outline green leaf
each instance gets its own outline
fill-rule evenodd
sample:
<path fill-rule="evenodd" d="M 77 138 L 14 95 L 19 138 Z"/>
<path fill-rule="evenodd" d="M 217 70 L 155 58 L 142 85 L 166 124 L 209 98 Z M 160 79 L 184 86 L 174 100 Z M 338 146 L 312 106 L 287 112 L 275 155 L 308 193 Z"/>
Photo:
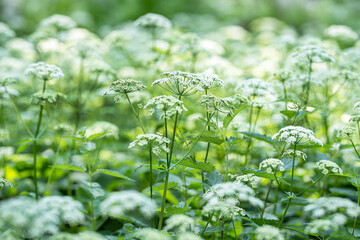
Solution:
<path fill-rule="evenodd" d="M 90 194 L 96 199 L 96 198 L 104 196 L 104 191 L 99 183 L 95 182 L 92 182 L 90 185 L 90 182 L 86 181 L 82 181 L 82 183 L 81 188 L 82 188 Z"/>
<path fill-rule="evenodd" d="M 244 168 L 240 168 L 240 170 L 243 174 L 247 174 L 252 173 L 256 176 L 264 178 L 275 181 L 276 180 L 273 174 L 268 173 L 260 170 L 247 168 L 242 167 Z M 289 185 L 283 178 L 279 177 L 277 178 L 280 183 L 283 183 Z"/>
<path fill-rule="evenodd" d="M 164 189 L 164 187 L 165 183 L 162 182 L 160 183 L 153 184 L 153 191 L 159 191 Z M 178 184 L 174 182 L 169 182 L 168 185 L 168 189 L 175 188 Z"/>
<path fill-rule="evenodd" d="M 244 109 L 246 108 L 246 106 L 242 106 L 238 108 L 230 114 L 229 114 L 224 118 L 223 125 L 224 128 L 227 128 L 235 117 Z"/>
<path fill-rule="evenodd" d="M 22 143 L 18 148 L 16 152 L 16 153 L 20 153 L 26 150 L 30 142 L 31 141 L 27 141 L 27 142 Z"/>
<path fill-rule="evenodd" d="M 274 142 L 274 140 L 272 138 L 265 135 L 260 134 L 251 132 L 239 132 L 247 136 L 249 136 L 262 141 L 269 143 L 269 144 L 273 144 Z"/>
<path fill-rule="evenodd" d="M 281 113 L 289 118 L 292 118 L 296 115 L 297 111 L 286 110 L 283 110 L 279 112 Z"/>
<path fill-rule="evenodd" d="M 54 168 L 66 170 L 77 171 L 81 172 L 85 172 L 86 170 L 86 169 L 76 166 L 72 165 L 68 165 L 65 164 L 61 165 L 55 165 Z"/>
<path fill-rule="evenodd" d="M 205 132 L 200 136 L 199 141 L 211 143 L 218 145 L 221 145 L 224 141 L 220 136 L 216 136 L 215 133 L 216 132 L 211 131 L 207 131 Z"/>
<path fill-rule="evenodd" d="M 116 171 L 107 169 L 97 169 L 94 174 L 100 173 L 111 176 L 119 178 L 124 179 L 135 182 L 136 181 L 128 177 L 123 175 Z"/>
<path fill-rule="evenodd" d="M 87 139 L 90 141 L 92 141 L 92 140 L 100 138 L 107 134 L 107 132 L 100 132 L 102 133 L 98 133 L 90 135 Z"/>
<path fill-rule="evenodd" d="M 213 164 L 209 163 L 207 163 L 196 161 L 192 158 L 187 158 L 183 160 L 178 164 L 187 167 L 188 167 L 201 170 L 204 171 L 210 172 L 214 170 L 215 168 Z"/>

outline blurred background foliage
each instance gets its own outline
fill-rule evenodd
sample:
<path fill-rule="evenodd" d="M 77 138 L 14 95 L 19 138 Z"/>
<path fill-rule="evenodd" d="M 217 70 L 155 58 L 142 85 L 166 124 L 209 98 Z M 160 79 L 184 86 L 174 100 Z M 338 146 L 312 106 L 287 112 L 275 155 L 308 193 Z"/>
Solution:
<path fill-rule="evenodd" d="M 31 33 L 36 29 L 36 25 L 43 19 L 56 13 L 70 16 L 81 26 L 104 36 L 111 29 L 133 20 L 146 13 L 153 12 L 161 14 L 169 18 L 177 25 L 187 30 L 200 33 L 216 29 L 220 26 L 232 24 L 239 25 L 248 30 L 250 21 L 260 17 L 274 17 L 294 27 L 302 34 L 318 34 L 324 27 L 335 24 L 346 25 L 357 31 L 359 30 L 358 18 L 360 10 L 359 0 L 241 0 L 225 0 L 221 1 L 209 0 L 0 0 L 1 9 L 0 20 L 9 24 L 12 29 L 16 30 L 18 36 Z"/>

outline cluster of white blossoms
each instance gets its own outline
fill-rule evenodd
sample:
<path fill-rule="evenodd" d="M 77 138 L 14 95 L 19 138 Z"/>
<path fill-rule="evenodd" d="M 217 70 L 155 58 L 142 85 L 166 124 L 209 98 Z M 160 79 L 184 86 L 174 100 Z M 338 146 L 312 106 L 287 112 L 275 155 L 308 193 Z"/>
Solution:
<path fill-rule="evenodd" d="M 213 114 L 217 112 L 226 113 L 231 113 L 233 108 L 232 102 L 230 98 L 220 98 L 215 96 L 211 94 L 207 94 L 209 95 L 202 95 L 199 101 L 201 105 L 206 107 L 208 112 L 211 114 Z"/>
<path fill-rule="evenodd" d="M 177 240 L 203 240 L 203 238 L 193 233 L 189 232 L 187 232 L 180 234 L 177 238 Z"/>
<path fill-rule="evenodd" d="M 166 29 L 171 28 L 172 25 L 170 20 L 163 16 L 159 14 L 152 13 L 148 13 L 138 18 L 134 23 L 136 25 L 145 28 L 151 29 L 162 28 Z"/>
<path fill-rule="evenodd" d="M 320 47 L 313 45 L 306 45 L 302 46 L 296 47 L 294 52 L 289 56 L 295 59 L 300 63 L 307 63 L 312 62 L 316 63 L 327 62 L 333 62 L 335 61 L 331 55 L 324 49 Z"/>
<path fill-rule="evenodd" d="M 166 144 L 170 143 L 170 139 L 163 137 L 160 133 L 157 133 L 153 134 L 142 134 L 138 135 L 134 141 L 129 144 L 129 148 L 132 148 L 136 146 L 150 148 L 155 155 L 159 155 L 162 151 L 167 152 L 169 152 L 169 148 L 167 148 L 165 144 Z"/>
<path fill-rule="evenodd" d="M 359 112 L 360 112 L 360 102 L 356 102 L 358 103 L 355 103 L 353 109 Z"/>
<path fill-rule="evenodd" d="M 257 227 L 255 231 L 255 239 L 258 240 L 285 240 L 284 236 L 282 234 L 279 229 L 273 226 L 267 225 L 263 225 L 258 227 Z"/>
<path fill-rule="evenodd" d="M 316 169 L 322 170 L 322 173 L 326 175 L 327 174 L 330 172 L 335 173 L 342 174 L 343 172 L 343 170 L 335 163 L 331 161 L 327 160 L 321 160 L 315 164 L 314 167 Z"/>
<path fill-rule="evenodd" d="M 197 87 L 199 83 L 199 80 L 195 78 L 195 74 L 179 71 L 174 71 L 172 72 L 166 72 L 162 73 L 163 78 L 156 80 L 152 83 L 152 87 L 154 85 L 158 85 L 165 89 L 166 90 L 176 95 L 183 96 L 195 94 L 197 91 Z"/>
<path fill-rule="evenodd" d="M 346 126 L 342 128 L 338 131 L 337 136 L 339 138 L 340 138 L 344 139 L 349 138 L 351 139 L 356 133 L 356 129 L 354 127 L 348 126 Z"/>
<path fill-rule="evenodd" d="M 150 99 L 144 107 L 146 109 L 150 109 L 150 115 L 151 115 L 156 111 L 154 110 L 158 110 L 161 112 L 160 119 L 165 119 L 163 118 L 169 119 L 175 115 L 176 113 L 180 114 L 184 111 L 188 111 L 187 110 L 182 101 L 172 96 L 162 95 Z"/>
<path fill-rule="evenodd" d="M 97 134 L 104 134 L 103 137 L 112 137 L 116 139 L 118 139 L 119 132 L 119 128 L 115 125 L 109 122 L 103 121 L 98 121 L 100 122 L 96 122 L 90 126 L 86 128 L 84 136 L 87 138 L 88 138 Z"/>
<path fill-rule="evenodd" d="M 45 197 L 37 202 L 35 200 L 25 197 L 19 197 L 2 201 L 0 205 L 1 216 L 0 221 L 0 228 L 5 229 L 12 229 L 17 234 L 26 238 L 39 238 L 45 235 L 52 235 L 57 234 L 60 230 L 60 226 L 66 224 L 73 226 L 84 223 L 85 219 L 84 210 L 81 203 L 72 199 L 71 197 L 49 196 L 50 197 Z"/>
<path fill-rule="evenodd" d="M 274 93 L 273 92 L 273 91 L 269 84 L 263 80 L 259 78 L 250 78 L 238 84 L 238 85 L 235 89 L 235 91 L 239 92 L 243 95 L 249 98 L 252 97 L 259 97 L 261 98 L 266 97 Z"/>
<path fill-rule="evenodd" d="M 4 178 L 0 178 L 0 189 L 2 188 L 9 187 L 13 187 L 13 186 L 10 181 Z M 0 155 L 1 157 L 1 153 Z"/>
<path fill-rule="evenodd" d="M 128 216 L 132 213 L 137 212 L 144 216 L 146 218 L 150 218 L 154 214 L 156 209 L 156 205 L 151 199 L 140 193 L 134 190 L 125 190 L 127 191 L 115 192 L 110 194 L 100 205 L 100 210 L 103 215 L 110 216 L 116 218 L 120 218 Z"/>
<path fill-rule="evenodd" d="M 356 41 L 358 38 L 358 34 L 351 29 L 350 27 L 343 25 L 332 25 L 324 30 L 325 35 L 328 37 L 340 40 L 351 41 Z"/>
<path fill-rule="evenodd" d="M 132 239 L 141 240 L 171 240 L 171 237 L 167 234 L 165 232 L 159 231 L 155 229 L 151 228 L 144 228 L 136 231 Z"/>
<path fill-rule="evenodd" d="M 126 94 L 139 91 L 147 87 L 139 81 L 131 79 L 121 79 L 119 80 L 113 81 L 110 85 L 110 91 L 106 93 L 115 93 L 114 101 L 116 102 L 120 102 L 123 95 Z"/>
<path fill-rule="evenodd" d="M 323 233 L 329 231 L 336 231 L 339 229 L 339 225 L 329 219 L 317 219 L 312 221 L 305 227 L 305 231 L 306 233 L 315 234 Z"/>
<path fill-rule="evenodd" d="M 308 129 L 298 126 L 288 126 L 283 128 L 279 130 L 279 132 L 274 135 L 273 135 L 272 139 L 275 139 L 279 141 L 285 142 L 291 145 L 299 144 L 301 142 L 307 142 L 320 145 L 322 146 L 323 145 L 321 141 L 314 136 L 314 132 Z"/>
<path fill-rule="evenodd" d="M 197 86 L 196 87 L 197 91 L 202 92 L 203 92 L 217 86 L 219 87 L 223 87 L 224 85 L 224 81 L 221 79 L 220 79 L 218 75 L 209 73 L 200 73 L 198 74 L 194 74 L 194 78 L 198 80 L 199 81 Z"/>
<path fill-rule="evenodd" d="M 65 98 L 65 95 L 64 95 L 60 93 L 49 90 L 47 90 L 44 92 L 40 91 L 32 95 L 31 96 L 30 101 L 32 104 L 41 105 L 52 104 L 58 102 L 61 98 Z"/>
<path fill-rule="evenodd" d="M 307 159 L 307 155 L 303 152 L 299 150 L 297 150 L 294 152 L 295 151 L 291 149 L 287 149 L 283 154 L 282 157 L 290 158 L 291 159 L 295 157 L 296 158 L 302 159 L 302 160 L 306 161 Z"/>
<path fill-rule="evenodd" d="M 167 231 L 172 230 L 174 231 L 183 233 L 191 230 L 194 229 L 194 224 L 195 222 L 193 218 L 184 214 L 175 214 L 166 220 L 166 225 L 164 229 L 165 230 Z"/>
<path fill-rule="evenodd" d="M 272 74 L 271 79 L 281 81 L 279 82 L 284 82 L 289 80 L 292 79 L 295 74 L 295 73 L 289 70 L 283 69 L 282 69 Z"/>
<path fill-rule="evenodd" d="M 263 202 L 259 199 L 255 197 L 255 191 L 249 187 L 240 182 L 227 182 L 223 183 L 220 183 L 213 186 L 202 196 L 206 202 L 205 206 L 203 208 L 203 213 L 213 213 L 221 218 L 232 219 L 239 215 L 245 215 L 245 210 L 237 206 L 243 203 L 247 202 L 254 206 L 259 207 L 263 207 Z"/>
<path fill-rule="evenodd" d="M 252 184 L 250 185 L 254 188 L 256 188 L 257 187 L 261 179 L 261 178 L 256 176 L 252 173 L 248 174 L 245 174 L 240 176 L 236 176 L 236 178 L 234 182 L 236 183 L 240 182 Z"/>
<path fill-rule="evenodd" d="M 112 81 L 116 77 L 116 73 L 109 64 L 102 60 L 94 58 L 90 58 L 85 60 L 85 67 L 86 71 L 90 76 L 92 78 L 96 80 L 97 80 L 97 78 L 103 77 L 104 79 Z"/>
<path fill-rule="evenodd" d="M 73 125 L 72 127 L 71 125 L 64 123 L 60 123 L 60 124 L 54 127 L 54 129 L 60 136 L 64 136 L 72 134 L 74 131 Z"/>
<path fill-rule="evenodd" d="M 268 173 L 275 174 L 276 169 L 277 170 L 281 171 L 285 171 L 284 164 L 281 160 L 274 158 L 271 158 L 264 160 L 260 163 L 259 168 L 261 170 L 266 168 L 266 172 Z"/>
<path fill-rule="evenodd" d="M 61 69 L 55 65 L 47 64 L 43 62 L 38 62 L 29 65 L 25 72 L 26 75 L 46 81 L 51 80 L 60 80 L 64 78 L 64 75 Z"/>
<path fill-rule="evenodd" d="M 68 30 L 73 28 L 77 25 L 70 17 L 63 15 L 57 14 L 55 14 L 41 21 L 39 25 L 40 28 L 53 28 L 57 30 L 58 31 L 64 30 Z"/>
<path fill-rule="evenodd" d="M 326 217 L 339 212 L 343 213 L 352 218 L 358 216 L 360 213 L 360 209 L 355 202 L 353 202 L 349 199 L 337 197 L 321 197 L 304 207 L 305 212 L 309 212 L 313 218 L 321 218 Z"/>
<path fill-rule="evenodd" d="M 60 233 L 49 238 L 48 240 L 105 240 L 107 239 L 100 234 L 90 231 L 85 231 L 77 234 L 73 234 L 62 232 L 64 233 Z"/>

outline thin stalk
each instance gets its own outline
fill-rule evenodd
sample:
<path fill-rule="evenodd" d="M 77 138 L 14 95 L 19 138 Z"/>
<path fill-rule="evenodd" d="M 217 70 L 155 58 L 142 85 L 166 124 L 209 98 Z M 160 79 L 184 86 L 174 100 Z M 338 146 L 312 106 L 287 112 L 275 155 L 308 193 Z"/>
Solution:
<path fill-rule="evenodd" d="M 44 195 L 44 197 L 46 193 L 47 195 L 47 190 L 49 187 L 51 183 L 52 177 L 55 170 L 55 167 L 57 162 L 60 149 L 61 145 L 61 138 L 57 148 L 54 161 L 52 166 L 50 174 L 45 188 Z"/>
<path fill-rule="evenodd" d="M 232 224 L 233 222 L 233 227 L 235 238 L 235 240 L 237 239 L 237 235 L 235 226 L 235 222 L 233 219 Z"/>
<path fill-rule="evenodd" d="M 223 231 L 224 227 L 224 220 L 222 220 L 221 224 L 222 228 L 221 233 L 221 238 L 219 239 L 223 240 L 224 234 L 224 229 Z"/>
<path fill-rule="evenodd" d="M 309 60 L 308 77 L 307 79 L 305 93 L 305 100 L 304 105 L 307 105 L 309 100 L 310 90 L 312 74 L 312 61 L 310 58 Z"/>
<path fill-rule="evenodd" d="M 209 225 L 214 214 L 214 213 L 213 211 L 211 215 L 210 215 L 208 220 L 201 234 L 201 236 L 203 236 L 208 226 Z"/>
<path fill-rule="evenodd" d="M 359 152 L 357 150 L 354 144 L 354 143 L 350 137 L 349 139 L 352 145 L 354 150 L 359 158 L 360 158 Z"/>
<path fill-rule="evenodd" d="M 248 156 L 250 148 L 251 142 L 251 138 L 249 138 L 246 150 L 245 157 L 245 162 L 244 164 L 246 168 L 248 161 Z M 250 108 L 249 121 L 249 132 L 251 132 L 252 126 L 252 119 L 253 107 L 251 104 Z"/>
<path fill-rule="evenodd" d="M 268 199 L 271 189 L 272 183 L 274 181 L 270 181 L 270 182 L 266 196 L 265 200 L 264 201 L 264 206 L 261 213 L 261 219 L 263 222 L 264 211 L 265 213 L 266 206 Z"/>
<path fill-rule="evenodd" d="M 153 176 L 152 161 L 152 150 L 151 147 L 149 151 L 150 165 L 150 194 L 152 200 L 153 198 Z M 152 216 L 150 220 L 151 222 L 151 227 L 153 227 L 153 218 Z"/>
<path fill-rule="evenodd" d="M 290 194 L 285 211 L 279 224 L 279 228 L 281 228 L 287 212 L 288 211 L 293 195 L 292 197 L 293 191 L 293 185 L 294 175 L 295 165 L 296 149 L 296 143 L 294 146 L 294 151 L 292 165 L 292 172 L 291 179 L 290 190 Z"/>
<path fill-rule="evenodd" d="M 96 221 L 94 215 L 94 199 L 92 194 L 90 194 L 90 209 L 91 215 L 92 229 L 95 233 L 96 230 Z M 90 186 L 91 190 L 93 186 L 92 183 L 92 172 L 90 162 L 88 159 L 88 172 L 89 178 Z"/>
<path fill-rule="evenodd" d="M 144 134 L 146 134 L 146 132 L 141 120 L 139 115 L 136 111 L 133 105 L 130 100 L 130 97 L 129 99 L 127 92 L 125 95 L 128 101 L 135 116 L 136 117 L 139 124 Z"/>
<path fill-rule="evenodd" d="M 39 196 L 38 192 L 37 175 L 37 138 L 40 130 L 43 114 L 44 105 L 40 105 L 39 113 L 38 116 L 38 120 L 34 136 L 33 143 L 33 171 L 34 183 L 36 200 L 38 200 Z M 46 81 L 43 81 L 43 86 L 42 93 L 44 93 L 46 89 Z"/>
<path fill-rule="evenodd" d="M 167 170 L 166 175 L 164 188 L 162 202 L 160 216 L 158 227 L 159 230 L 163 229 L 162 228 L 166 200 L 166 196 L 167 194 L 169 177 L 170 171 L 170 167 L 173 153 L 174 147 L 175 138 L 176 134 L 177 126 L 179 116 L 179 112 L 177 111 L 175 116 L 175 120 L 174 125 L 170 148 L 169 159 L 167 163 Z M 180 94 L 178 99 L 181 100 L 181 96 Z"/>
<path fill-rule="evenodd" d="M 319 178 L 308 187 L 304 190 L 299 193 L 296 194 L 296 196 L 298 196 L 304 193 L 318 182 L 321 180 L 324 175 L 322 174 Z"/>
<path fill-rule="evenodd" d="M 207 161 L 210 147 L 210 143 L 211 142 L 207 143 L 206 153 L 205 156 L 204 163 L 208 162 Z M 203 193 L 205 193 L 205 189 L 204 185 L 205 181 L 204 171 L 201 172 L 202 178 L 202 183 L 203 189 Z M 208 123 L 210 121 L 210 117 L 208 111 L 208 107 L 206 107 L 206 114 Z M 207 95 L 207 89 L 205 89 L 205 95 Z M 210 126 L 208 126 L 208 131 L 210 131 Z"/>
<path fill-rule="evenodd" d="M 354 235 L 355 231 L 355 229 L 357 221 L 357 216 L 355 216 L 353 228 L 352 235 Z M 358 193 L 358 198 L 357 205 L 359 208 L 360 200 L 360 190 L 358 187 L 357 189 Z"/>

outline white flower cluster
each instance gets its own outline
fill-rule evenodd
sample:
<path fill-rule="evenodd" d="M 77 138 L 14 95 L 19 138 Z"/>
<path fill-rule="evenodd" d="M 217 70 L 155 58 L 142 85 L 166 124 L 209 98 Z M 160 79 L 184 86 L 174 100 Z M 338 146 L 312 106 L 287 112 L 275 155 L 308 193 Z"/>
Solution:
<path fill-rule="evenodd" d="M 307 142 L 320 145 L 322 146 L 323 145 L 321 141 L 314 136 L 314 132 L 308 129 L 298 126 L 288 126 L 283 128 L 282 127 L 279 132 L 274 135 L 273 135 L 272 139 L 276 139 L 276 140 L 285 142 L 291 145 L 299 144 L 301 142 Z"/>
<path fill-rule="evenodd" d="M 204 239 L 199 236 L 195 234 L 190 232 L 185 232 L 187 233 L 183 233 L 177 237 L 177 240 L 202 240 Z"/>
<path fill-rule="evenodd" d="M 74 128 L 70 125 L 65 123 L 62 123 L 54 127 L 54 129 L 59 135 L 64 136 L 72 134 L 74 132 Z"/>
<path fill-rule="evenodd" d="M 56 14 L 53 15 L 41 21 L 39 26 L 41 27 L 39 28 L 53 28 L 57 30 L 58 31 L 64 30 L 68 30 L 73 28 L 76 27 L 76 23 L 69 17 L 64 15 Z"/>
<path fill-rule="evenodd" d="M 156 111 L 154 110 L 158 110 L 161 112 L 160 119 L 164 118 L 169 119 L 177 113 L 181 114 L 183 111 L 187 111 L 187 110 L 182 101 L 172 96 L 161 95 L 150 99 L 144 107 L 146 110 L 146 108 L 150 109 L 150 115 L 151 115 Z"/>
<path fill-rule="evenodd" d="M 31 96 L 30 102 L 33 104 L 40 105 L 52 104 L 57 102 L 61 99 L 59 98 L 65 98 L 65 96 L 63 94 L 55 92 L 50 90 L 46 90 L 45 92 L 40 91 L 32 95 Z"/>
<path fill-rule="evenodd" d="M 171 24 L 170 20 L 163 16 L 159 14 L 152 13 L 148 13 L 140 17 L 135 21 L 135 25 L 145 28 L 151 29 L 162 28 L 166 29 L 171 28 L 172 24 Z"/>
<path fill-rule="evenodd" d="M 248 174 L 245 174 L 240 176 L 236 176 L 235 183 L 242 182 L 251 184 L 252 187 L 255 188 L 257 187 L 261 179 L 261 178 L 256 176 L 252 173 Z"/>
<path fill-rule="evenodd" d="M 202 95 L 199 101 L 201 105 L 206 107 L 208 112 L 212 114 L 217 113 L 215 112 L 227 113 L 231 113 L 233 108 L 231 99 L 227 98 L 219 98 L 211 94 L 207 94 L 209 95 Z"/>
<path fill-rule="evenodd" d="M 358 103 L 355 103 L 353 109 L 359 112 L 360 112 L 360 102 L 356 102 Z"/>
<path fill-rule="evenodd" d="M 166 90 L 176 95 L 180 95 L 183 96 L 187 95 L 191 95 L 197 92 L 197 87 L 199 83 L 199 80 L 195 78 L 195 74 L 179 71 L 175 71 L 171 72 L 165 72 L 161 75 L 165 77 L 164 78 L 156 80 L 151 84 L 154 85 L 159 85 Z"/>
<path fill-rule="evenodd" d="M 0 43 L 4 44 L 5 42 L 14 37 L 15 37 L 15 32 L 8 27 L 9 26 L 2 22 L 0 22 Z"/>
<path fill-rule="evenodd" d="M 156 205 L 151 199 L 140 193 L 134 190 L 125 190 L 127 191 L 115 192 L 110 194 L 100 205 L 100 210 L 103 215 L 109 216 L 117 218 L 125 217 L 132 213 L 137 212 L 144 216 L 144 217 L 149 218 L 154 214 L 156 209 Z"/>
<path fill-rule="evenodd" d="M 0 190 L 2 188 L 9 187 L 13 187 L 13 186 L 10 181 L 4 178 L 0 178 Z"/>
<path fill-rule="evenodd" d="M 37 78 L 41 79 L 45 81 L 52 80 L 59 80 L 64 78 L 64 75 L 61 69 L 55 65 L 47 64 L 43 62 L 38 62 L 29 65 L 25 72 L 25 74 L 35 78 Z"/>
<path fill-rule="evenodd" d="M 221 79 L 220 79 L 218 75 L 209 73 L 198 73 L 200 74 L 195 74 L 194 77 L 196 79 L 199 81 L 197 87 L 197 89 L 199 92 L 203 92 L 212 88 L 217 86 L 222 87 L 224 86 L 224 81 Z"/>
<path fill-rule="evenodd" d="M 331 220 L 329 219 L 317 219 L 312 221 L 305 227 L 305 231 L 306 233 L 315 234 L 323 233 L 331 230 L 332 231 L 337 231 L 339 227 L 339 225 L 338 225 Z"/>
<path fill-rule="evenodd" d="M 354 127 L 348 126 L 346 126 L 342 128 L 338 131 L 337 136 L 339 138 L 345 139 L 346 138 L 352 138 L 356 133 L 356 129 Z"/>
<path fill-rule="evenodd" d="M 85 60 L 85 68 L 91 78 L 95 79 L 101 77 L 105 77 L 106 80 L 114 80 L 115 76 L 116 78 L 116 73 L 111 67 L 111 66 L 104 61 L 99 59 L 94 58 L 90 58 Z"/>
<path fill-rule="evenodd" d="M 343 170 L 335 163 L 331 161 L 327 160 L 321 160 L 315 164 L 314 167 L 316 169 L 322 170 L 322 173 L 326 175 L 327 174 L 330 172 L 335 173 L 342 174 L 343 172 Z"/>
<path fill-rule="evenodd" d="M 303 152 L 299 150 L 297 150 L 294 152 L 295 151 L 291 149 L 287 149 L 283 154 L 282 157 L 290 158 L 290 159 L 294 158 L 294 154 L 296 159 L 297 158 L 301 159 L 305 161 L 307 160 L 307 155 Z"/>
<path fill-rule="evenodd" d="M 291 71 L 282 69 L 272 74 L 271 79 L 281 81 L 279 82 L 284 82 L 290 79 L 292 79 L 295 73 Z"/>
<path fill-rule="evenodd" d="M 176 215 L 172 215 L 169 219 L 167 219 L 165 228 L 163 229 L 167 231 L 171 230 L 182 233 L 186 232 L 194 228 L 194 224 L 195 222 L 193 218 L 184 214 L 174 214 Z"/>
<path fill-rule="evenodd" d="M 275 174 L 275 172 L 273 170 L 285 171 L 284 164 L 281 160 L 274 158 L 270 158 L 265 160 L 264 160 L 260 163 L 259 168 L 260 170 L 266 168 L 266 172 L 268 173 Z"/>
<path fill-rule="evenodd" d="M 250 97 L 266 97 L 274 93 L 273 92 L 273 91 L 269 84 L 263 80 L 259 78 L 250 78 L 240 83 L 235 89 L 235 91 L 239 91 L 243 95 L 249 98 Z"/>
<path fill-rule="evenodd" d="M 100 234 L 90 231 L 85 231 L 77 234 L 63 233 L 58 234 L 49 238 L 49 240 L 105 240 L 107 239 Z"/>
<path fill-rule="evenodd" d="M 325 35 L 331 38 L 337 39 L 341 41 L 344 40 L 344 41 L 348 41 L 355 42 L 358 38 L 358 34 L 351 29 L 350 27 L 343 25 L 332 25 L 324 30 Z"/>
<path fill-rule="evenodd" d="M 115 125 L 109 122 L 103 121 L 98 121 L 100 122 L 95 122 L 94 124 L 87 128 L 86 129 L 84 137 L 88 138 L 96 134 L 106 133 L 102 136 L 107 137 L 112 137 L 116 139 L 118 139 L 119 132 L 119 128 Z"/>
<path fill-rule="evenodd" d="M 223 183 L 220 183 L 213 186 L 202 196 L 206 202 L 205 206 L 203 208 L 203 213 L 214 213 L 221 218 L 232 219 L 239 215 L 245 215 L 245 210 L 237 206 L 244 202 L 248 202 L 252 205 L 258 207 L 263 207 L 263 203 L 260 199 L 256 198 L 254 190 L 240 182 L 227 182 Z"/>
<path fill-rule="evenodd" d="M 304 207 L 305 212 L 309 212 L 313 218 L 321 218 L 329 216 L 332 214 L 337 214 L 335 213 L 339 212 L 343 213 L 352 218 L 358 216 L 360 212 L 360 209 L 355 202 L 353 202 L 350 200 L 345 198 L 335 197 L 322 197 L 317 199 L 313 202 Z"/>
<path fill-rule="evenodd" d="M 116 94 L 114 98 L 115 102 L 120 102 L 122 95 L 130 93 L 140 91 L 145 88 L 147 87 L 139 81 L 131 79 L 121 79 L 119 80 L 113 81 L 110 85 L 110 92 L 115 92 Z"/>
<path fill-rule="evenodd" d="M 144 228 L 135 232 L 134 236 L 136 240 L 171 240 L 171 237 L 167 234 L 164 232 L 160 231 L 150 228 Z"/>
<path fill-rule="evenodd" d="M 255 239 L 258 240 L 285 240 L 284 236 L 282 234 L 279 229 L 273 226 L 267 225 L 264 225 L 257 227 L 255 231 L 256 236 Z"/>
<path fill-rule="evenodd" d="M 295 52 L 289 56 L 295 59 L 301 63 L 306 63 L 313 62 L 317 63 L 326 62 L 333 62 L 335 61 L 328 52 L 324 49 L 320 47 L 313 45 L 306 45 L 298 47 L 295 48 Z"/>
<path fill-rule="evenodd" d="M 0 205 L 1 216 L 0 221 L 0 228 L 5 229 L 13 229 L 19 236 L 23 236 L 26 238 L 39 238 L 45 235 L 52 235 L 57 234 L 60 230 L 60 226 L 64 224 L 68 224 L 71 226 L 81 224 L 85 221 L 84 210 L 80 202 L 74 200 L 70 197 L 52 196 L 45 197 L 37 202 L 35 200 L 25 197 L 19 197 L 2 201 Z"/>
<path fill-rule="evenodd" d="M 164 137 L 159 133 L 155 133 L 157 134 L 142 134 L 138 135 L 134 141 L 129 144 L 129 148 L 132 148 L 136 146 L 150 148 L 155 155 L 159 155 L 162 151 L 167 152 L 169 152 L 169 149 L 163 144 L 167 144 L 170 143 L 170 139 Z"/>

